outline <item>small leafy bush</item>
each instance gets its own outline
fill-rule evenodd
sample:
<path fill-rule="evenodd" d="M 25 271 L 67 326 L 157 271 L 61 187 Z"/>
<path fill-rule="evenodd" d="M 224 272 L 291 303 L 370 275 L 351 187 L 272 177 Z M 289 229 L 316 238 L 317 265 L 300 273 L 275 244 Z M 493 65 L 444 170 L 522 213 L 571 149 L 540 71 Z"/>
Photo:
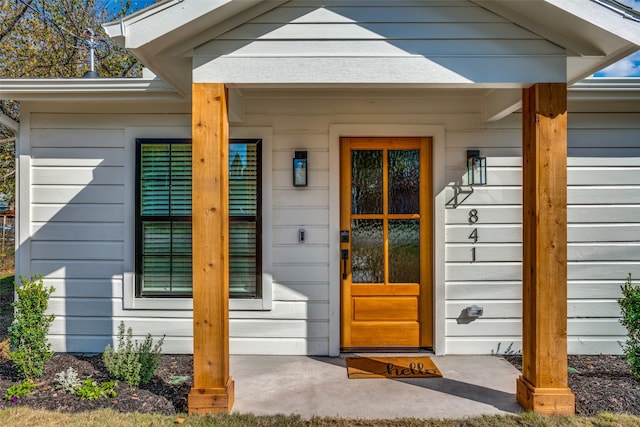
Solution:
<path fill-rule="evenodd" d="M 77 372 L 73 367 L 69 367 L 66 371 L 60 372 L 55 375 L 57 386 L 57 388 L 61 389 L 66 392 L 71 393 L 76 393 L 77 389 L 81 386 L 81 382 L 78 376 Z"/>
<path fill-rule="evenodd" d="M 126 382 L 129 386 L 135 386 L 147 383 L 151 380 L 160 361 L 161 348 L 164 340 L 164 335 L 154 346 L 152 336 L 148 334 L 143 344 L 134 343 L 132 337 L 132 328 L 126 329 L 126 335 L 124 321 L 119 324 L 118 344 L 116 350 L 112 349 L 110 345 L 107 345 L 103 354 L 103 361 L 107 370 L 112 377 Z"/>
<path fill-rule="evenodd" d="M 31 380 L 27 380 L 20 383 L 17 383 L 9 387 L 5 395 L 5 398 L 15 403 L 21 398 L 29 394 L 32 390 L 36 388 L 36 384 Z"/>
<path fill-rule="evenodd" d="M 117 393 L 115 389 L 117 385 L 117 381 L 110 380 L 99 384 L 94 380 L 87 378 L 82 382 L 80 386 L 76 391 L 76 395 L 85 400 L 96 400 L 100 398 L 107 398 L 116 397 Z"/>
<path fill-rule="evenodd" d="M 51 287 L 45 287 L 41 276 L 35 276 L 30 279 L 21 276 L 21 286 L 16 285 L 17 300 L 12 304 L 15 310 L 14 319 L 8 329 L 10 334 L 9 344 L 11 348 L 9 355 L 17 369 L 19 376 L 24 379 L 33 379 L 38 378 L 43 374 L 45 365 L 53 354 L 46 337 L 50 326 L 54 319 L 54 315 L 45 315 L 48 305 L 50 296 L 55 289 Z"/>
<path fill-rule="evenodd" d="M 112 377 L 124 381 L 131 386 L 140 384 L 140 366 L 138 356 L 136 352 L 132 338 L 132 329 L 129 328 L 125 337 L 125 326 L 123 321 L 119 326 L 118 343 L 115 352 L 108 343 L 103 354 L 103 361 L 107 370 Z"/>
<path fill-rule="evenodd" d="M 623 297 L 618 300 L 622 313 L 622 317 L 619 321 L 626 327 L 628 339 L 623 347 L 626 363 L 635 378 L 640 380 L 640 286 L 632 284 L 632 277 L 629 273 L 627 280 L 621 287 Z"/>
<path fill-rule="evenodd" d="M 161 359 L 161 347 L 165 337 L 160 338 L 154 347 L 153 344 L 153 340 L 150 334 L 148 334 L 145 339 L 142 345 L 137 348 L 140 366 L 140 382 L 144 384 L 148 383 L 153 378 L 155 371 L 159 364 Z"/>

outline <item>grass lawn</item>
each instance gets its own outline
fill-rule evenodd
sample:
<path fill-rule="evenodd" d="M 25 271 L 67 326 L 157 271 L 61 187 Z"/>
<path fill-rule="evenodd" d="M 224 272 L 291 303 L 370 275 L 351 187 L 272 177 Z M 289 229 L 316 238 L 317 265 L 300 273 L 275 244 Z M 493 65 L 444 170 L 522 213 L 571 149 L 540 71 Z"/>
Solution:
<path fill-rule="evenodd" d="M 331 426 L 344 427 L 414 427 L 422 426 L 431 427 L 512 427 L 520 426 L 535 427 L 560 426 L 593 427 L 613 427 L 640 426 L 640 417 L 621 414 L 604 413 L 594 417 L 569 416 L 561 417 L 550 417 L 529 413 L 518 416 L 488 416 L 451 420 L 430 420 L 408 419 L 386 420 L 362 420 L 339 418 L 316 418 L 306 420 L 294 415 L 258 416 L 244 414 L 196 416 L 187 417 L 183 415 L 173 416 L 121 413 L 108 410 L 102 410 L 76 414 L 65 414 L 32 410 L 27 408 L 15 408 L 0 410 L 0 425 L 7 427 L 38 426 L 99 426 L 110 427 L 139 426 L 173 426 L 177 425 L 206 427 L 225 426 L 235 427 L 268 426 L 306 427 L 310 426 L 327 427 Z"/>

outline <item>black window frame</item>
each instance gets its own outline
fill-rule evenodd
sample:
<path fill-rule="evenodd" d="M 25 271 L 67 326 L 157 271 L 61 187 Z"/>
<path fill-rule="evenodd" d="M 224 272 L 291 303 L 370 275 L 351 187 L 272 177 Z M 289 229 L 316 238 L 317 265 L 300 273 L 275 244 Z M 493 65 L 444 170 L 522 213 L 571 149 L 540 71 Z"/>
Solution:
<path fill-rule="evenodd" d="M 142 290 L 143 242 L 143 222 L 187 222 L 191 224 L 192 215 L 165 215 L 149 216 L 141 215 L 141 191 L 142 167 L 141 163 L 142 145 L 147 144 L 192 144 L 191 139 L 179 138 L 136 138 L 135 190 L 135 295 L 139 298 L 192 298 L 192 292 L 166 291 L 162 292 L 154 291 L 146 291 Z M 230 298 L 239 299 L 257 299 L 262 298 L 262 212 L 262 139 L 243 138 L 241 139 L 230 139 L 228 144 L 256 144 L 257 165 L 256 178 L 256 215 L 229 215 L 229 222 L 251 222 L 252 217 L 256 225 L 256 275 L 255 292 L 229 292 Z"/>

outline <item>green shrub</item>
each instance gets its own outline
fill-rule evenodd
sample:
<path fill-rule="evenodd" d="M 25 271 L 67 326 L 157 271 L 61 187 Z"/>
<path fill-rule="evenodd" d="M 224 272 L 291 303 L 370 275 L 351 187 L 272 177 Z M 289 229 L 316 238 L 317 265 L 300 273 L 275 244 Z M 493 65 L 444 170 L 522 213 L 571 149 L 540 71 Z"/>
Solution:
<path fill-rule="evenodd" d="M 131 386 L 140 384 L 140 366 L 138 356 L 135 350 L 132 338 L 132 329 L 129 327 L 125 338 L 125 326 L 123 321 L 119 326 L 118 343 L 115 352 L 108 343 L 103 354 L 103 361 L 107 370 L 112 377 L 124 381 Z"/>
<path fill-rule="evenodd" d="M 80 386 L 76 391 L 76 395 L 85 400 L 96 400 L 100 398 L 105 398 L 116 397 L 117 393 L 115 389 L 117 385 L 117 381 L 107 381 L 100 384 L 90 378 L 87 378 L 82 382 Z"/>
<path fill-rule="evenodd" d="M 160 338 L 154 347 L 153 344 L 153 340 L 150 334 L 148 334 L 145 339 L 142 345 L 137 348 L 137 352 L 139 357 L 140 369 L 140 382 L 144 384 L 148 383 L 153 378 L 155 371 L 159 364 L 161 359 L 161 347 L 163 343 L 164 337 Z"/>
<path fill-rule="evenodd" d="M 9 342 L 11 349 L 8 354 L 18 371 L 20 378 L 29 379 L 39 378 L 43 373 L 46 362 L 50 359 L 53 354 L 46 337 L 50 326 L 54 319 L 54 315 L 45 315 L 48 305 L 50 295 L 54 292 L 54 287 L 46 288 L 43 283 L 42 276 L 34 276 L 29 280 L 25 277 L 21 277 L 21 286 L 16 286 L 17 300 L 12 304 L 15 310 L 13 323 L 9 326 L 10 337 Z"/>
<path fill-rule="evenodd" d="M 640 286 L 633 286 L 631 275 L 630 273 L 626 282 L 621 287 L 623 297 L 618 300 L 622 313 L 622 317 L 619 321 L 626 327 L 628 339 L 623 347 L 627 365 L 635 378 L 640 379 Z"/>
<path fill-rule="evenodd" d="M 110 345 L 107 345 L 103 354 L 103 361 L 107 370 L 112 377 L 126 382 L 129 386 L 135 386 L 147 383 L 151 380 L 160 361 L 160 355 L 164 337 L 160 338 L 154 347 L 152 336 L 148 334 L 143 344 L 134 343 L 132 337 L 132 328 L 126 329 L 126 335 L 124 321 L 119 324 L 118 344 L 116 350 L 112 349 Z"/>
<path fill-rule="evenodd" d="M 8 400 L 10 400 L 15 403 L 21 398 L 29 394 L 37 386 L 34 382 L 30 380 L 25 381 L 20 383 L 17 383 L 9 387 L 4 397 Z"/>

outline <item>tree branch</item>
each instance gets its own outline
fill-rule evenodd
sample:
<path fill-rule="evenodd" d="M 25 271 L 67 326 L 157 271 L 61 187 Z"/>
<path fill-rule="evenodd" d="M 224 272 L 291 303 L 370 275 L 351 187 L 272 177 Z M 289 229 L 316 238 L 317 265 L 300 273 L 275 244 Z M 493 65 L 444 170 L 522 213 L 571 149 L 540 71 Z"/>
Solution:
<path fill-rule="evenodd" d="M 27 0 L 26 2 L 22 2 L 22 7 L 18 11 L 12 18 L 5 21 L 0 32 L 0 42 L 14 29 L 17 24 L 23 17 L 31 6 L 32 0 Z"/>

